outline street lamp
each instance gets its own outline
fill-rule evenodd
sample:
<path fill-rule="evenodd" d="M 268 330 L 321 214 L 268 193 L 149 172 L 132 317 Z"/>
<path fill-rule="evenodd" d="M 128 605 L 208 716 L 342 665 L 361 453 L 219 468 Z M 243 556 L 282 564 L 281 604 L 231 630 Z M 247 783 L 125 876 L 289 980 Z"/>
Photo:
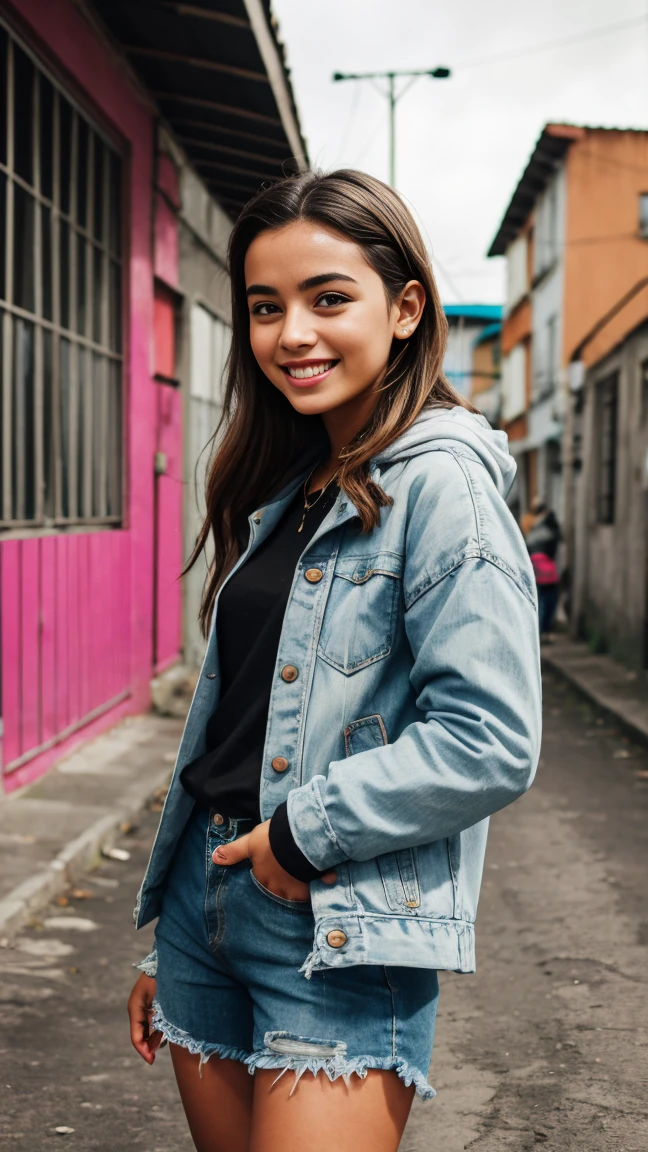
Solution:
<path fill-rule="evenodd" d="M 395 187 L 395 151 L 396 147 L 395 132 L 395 120 L 396 104 L 416 81 L 421 76 L 427 76 L 434 79 L 448 79 L 451 75 L 451 70 L 443 65 L 433 69 L 409 70 L 378 72 L 356 74 L 335 72 L 332 78 L 335 82 L 350 80 L 370 80 L 387 79 L 388 85 L 386 93 L 381 89 L 382 94 L 387 96 L 389 104 L 389 180 L 391 185 Z M 408 77 L 409 81 L 398 94 L 396 91 L 396 79 L 400 77 Z"/>

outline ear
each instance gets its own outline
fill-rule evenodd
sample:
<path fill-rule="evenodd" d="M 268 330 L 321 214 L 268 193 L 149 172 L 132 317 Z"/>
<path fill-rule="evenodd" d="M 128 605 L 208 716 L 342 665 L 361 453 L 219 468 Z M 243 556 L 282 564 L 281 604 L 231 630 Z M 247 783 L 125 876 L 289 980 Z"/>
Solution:
<path fill-rule="evenodd" d="M 426 300 L 425 289 L 419 281 L 413 280 L 408 282 L 396 302 L 396 313 L 393 337 L 397 339 L 405 340 L 411 337 L 421 318 Z"/>

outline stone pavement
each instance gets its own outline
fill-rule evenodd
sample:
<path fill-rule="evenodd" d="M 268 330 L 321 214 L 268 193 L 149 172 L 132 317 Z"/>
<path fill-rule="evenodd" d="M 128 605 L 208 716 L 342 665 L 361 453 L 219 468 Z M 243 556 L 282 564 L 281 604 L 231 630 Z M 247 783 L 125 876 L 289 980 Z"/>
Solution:
<path fill-rule="evenodd" d="M 542 648 L 543 663 L 561 675 L 625 727 L 637 739 L 648 742 L 648 681 L 640 675 L 627 669 L 608 656 L 593 654 L 586 643 L 574 641 L 559 633 L 553 643 Z"/>
<path fill-rule="evenodd" d="M 18 929 L 35 913 L 93 865 L 102 851 L 110 850 L 121 831 L 134 824 L 148 800 L 166 787 L 173 767 L 182 728 L 182 721 L 149 714 L 125 719 L 112 730 L 76 750 L 35 783 L 0 798 L 0 938 Z"/>

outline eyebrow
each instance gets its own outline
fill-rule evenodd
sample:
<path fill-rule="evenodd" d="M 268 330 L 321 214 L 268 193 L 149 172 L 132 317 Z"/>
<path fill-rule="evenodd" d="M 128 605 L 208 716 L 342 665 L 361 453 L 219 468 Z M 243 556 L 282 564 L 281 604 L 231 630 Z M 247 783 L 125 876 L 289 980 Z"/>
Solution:
<path fill-rule="evenodd" d="M 277 296 L 278 293 L 277 289 L 267 285 L 259 284 L 253 284 L 246 289 L 246 296 L 249 297 L 253 295 L 268 295 Z"/>
<path fill-rule="evenodd" d="M 327 272 L 306 279 L 298 284 L 299 291 L 303 292 L 316 287 L 335 281 L 342 281 L 356 283 L 358 282 L 352 277 L 343 273 L 333 272 Z M 276 288 L 268 285 L 258 284 L 252 284 L 246 290 L 246 296 L 249 297 L 253 295 L 264 295 L 277 296 L 278 292 Z"/>
<path fill-rule="evenodd" d="M 314 276 L 307 279 L 298 284 L 298 290 L 303 291 L 317 287 L 330 282 L 340 280 L 348 282 L 358 283 L 353 277 L 342 273 L 334 272 L 330 272 Z"/>

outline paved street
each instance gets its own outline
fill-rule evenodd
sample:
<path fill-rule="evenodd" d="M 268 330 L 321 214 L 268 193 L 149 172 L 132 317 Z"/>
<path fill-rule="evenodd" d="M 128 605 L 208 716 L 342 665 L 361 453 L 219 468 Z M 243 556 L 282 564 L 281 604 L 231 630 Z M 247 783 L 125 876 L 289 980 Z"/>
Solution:
<path fill-rule="evenodd" d="M 543 1143 L 560 1152 L 644 1152 L 648 1145 L 646 964 L 648 943 L 647 828 L 648 816 L 648 752 L 633 745 L 618 728 L 557 679 L 545 678 L 546 719 L 545 742 L 538 782 L 530 794 L 493 821 L 479 920 L 477 977 L 445 976 L 431 1078 L 439 1093 L 435 1103 L 415 1106 L 402 1146 L 403 1152 L 522 1152 Z M 129 913 L 158 815 L 149 812 L 138 830 L 120 841 L 133 854 L 128 862 L 107 861 L 77 887 L 67 906 L 54 906 L 0 951 L 0 1142 L 7 1152 L 39 1152 L 53 1145 L 110 1152 L 146 1147 L 151 1152 L 191 1149 L 165 1050 L 152 1070 L 142 1064 L 129 1047 L 125 1005 L 132 978 L 131 962 L 145 952 L 151 932 L 133 933 Z M 68 926 L 82 918 L 97 926 L 85 932 Z M 75 1130 L 57 1135 L 57 1126 Z"/>

